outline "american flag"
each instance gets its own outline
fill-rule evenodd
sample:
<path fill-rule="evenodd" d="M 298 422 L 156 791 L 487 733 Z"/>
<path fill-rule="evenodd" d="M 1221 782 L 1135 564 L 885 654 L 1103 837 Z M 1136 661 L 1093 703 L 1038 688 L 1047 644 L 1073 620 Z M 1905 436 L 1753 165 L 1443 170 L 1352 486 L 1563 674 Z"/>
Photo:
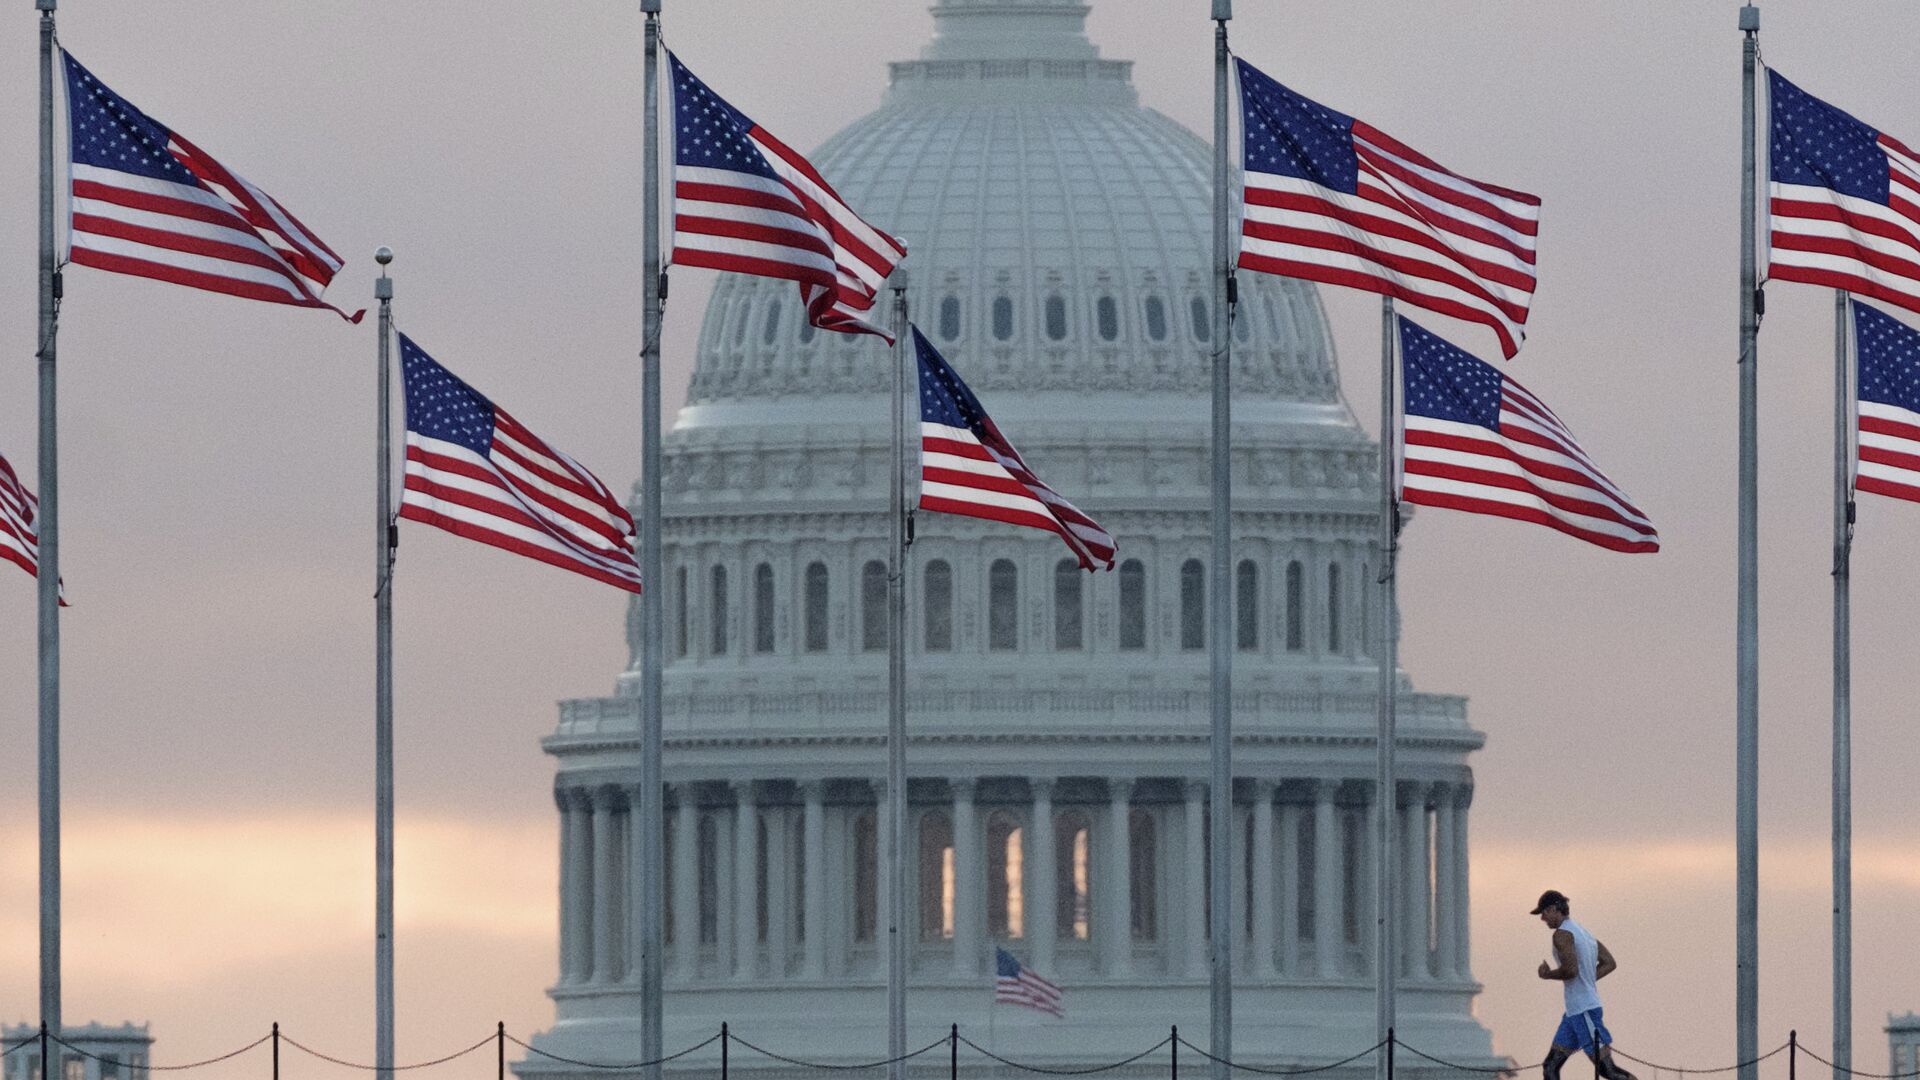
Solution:
<path fill-rule="evenodd" d="M 1060 1018 L 1064 1017 L 1061 991 L 1059 987 L 1025 967 L 1011 954 L 1003 948 L 996 948 L 995 1002 L 1019 1005 Z"/>
<path fill-rule="evenodd" d="M 1770 278 L 1829 286 L 1920 312 L 1920 157 L 1896 140 L 1799 88 L 1776 72 L 1769 69 L 1770 111 Z"/>
<path fill-rule="evenodd" d="M 890 329 L 868 318 L 883 283 L 907 251 L 901 242 L 867 224 L 847 205 L 809 162 L 712 91 L 669 52 L 674 91 L 675 197 L 673 259 L 680 264 L 796 281 L 813 326 L 848 333 L 872 333 L 893 341 Z"/>
<path fill-rule="evenodd" d="M 400 516 L 569 570 L 631 592 L 642 592 L 641 572 L 634 554 L 634 524 L 626 509 L 594 475 L 563 452 L 552 447 L 430 357 L 405 335 L 399 335 L 407 418 L 406 463 Z"/>
<path fill-rule="evenodd" d="M 1540 200 L 1535 196 L 1462 177 L 1363 122 L 1299 95 L 1242 60 L 1236 60 L 1242 105 L 1244 206 L 1241 268 L 1380 293 L 1437 313 L 1491 326 L 1509 359 L 1519 350 L 1536 282 L 1535 259 Z"/>
<path fill-rule="evenodd" d="M 1534 522 L 1617 552 L 1650 552 L 1659 550 L 1658 535 L 1650 521 L 1580 448 L 1569 429 L 1543 402 L 1499 370 L 1402 317 L 1398 319 L 1404 392 L 1402 494 L 1408 502 Z"/>
<path fill-rule="evenodd" d="M 1039 480 L 950 365 L 915 327 L 910 330 L 918 359 L 922 436 L 920 508 L 1057 532 L 1074 553 L 1083 569 L 1094 570 L 1096 561 L 1114 567 L 1116 542 L 1103 528 Z"/>
<path fill-rule="evenodd" d="M 78 264 L 257 300 L 333 310 L 357 323 L 364 311 L 348 316 L 319 297 L 342 264 L 339 257 L 271 197 L 120 97 L 63 50 L 71 141 L 71 260 Z"/>
<path fill-rule="evenodd" d="M 1859 490 L 1920 502 L 1920 332 L 1883 312 L 1856 301 L 1852 304 L 1857 364 L 1858 444 L 1855 487 Z"/>
<path fill-rule="evenodd" d="M 4 456 L 0 456 L 0 558 L 15 563 L 33 577 L 38 577 L 38 499 L 26 488 Z M 62 583 L 60 604 L 65 607 L 64 587 Z"/>

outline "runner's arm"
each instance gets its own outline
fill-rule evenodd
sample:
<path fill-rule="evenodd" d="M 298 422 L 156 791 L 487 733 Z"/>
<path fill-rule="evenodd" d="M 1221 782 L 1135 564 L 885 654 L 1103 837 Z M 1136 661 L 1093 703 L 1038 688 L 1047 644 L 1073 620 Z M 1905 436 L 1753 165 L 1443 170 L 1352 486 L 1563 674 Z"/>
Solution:
<path fill-rule="evenodd" d="M 1541 964 L 1538 973 L 1540 978 L 1548 980 L 1565 981 L 1574 978 L 1577 973 L 1577 964 L 1571 932 L 1564 930 L 1556 930 L 1553 936 L 1552 945 L 1555 966 L 1550 967 L 1545 961 Z"/>
<path fill-rule="evenodd" d="M 1596 980 L 1606 977 L 1610 973 L 1617 969 L 1617 963 L 1603 943 L 1596 942 L 1597 952 Z"/>

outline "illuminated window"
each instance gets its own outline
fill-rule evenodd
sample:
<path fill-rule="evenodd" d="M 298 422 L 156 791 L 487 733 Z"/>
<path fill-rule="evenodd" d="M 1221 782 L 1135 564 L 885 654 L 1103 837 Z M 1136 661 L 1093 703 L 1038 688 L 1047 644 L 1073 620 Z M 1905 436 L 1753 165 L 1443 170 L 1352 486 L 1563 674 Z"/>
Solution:
<path fill-rule="evenodd" d="M 1067 811 L 1055 815 L 1056 891 L 1056 931 L 1061 938 L 1088 940 L 1091 911 L 1090 902 L 1090 821 L 1083 812 Z"/>
<path fill-rule="evenodd" d="M 919 936 L 924 940 L 950 939 L 953 935 L 954 878 L 953 869 L 953 839 L 951 823 L 943 813 L 930 810 L 920 820 L 919 873 Z"/>
<path fill-rule="evenodd" d="M 1009 812 L 997 811 L 988 817 L 986 836 L 988 888 L 987 909 L 989 932 L 998 938 L 1017 939 L 1024 936 L 1024 893 L 1023 884 L 1024 862 L 1024 833 L 1017 818 Z"/>

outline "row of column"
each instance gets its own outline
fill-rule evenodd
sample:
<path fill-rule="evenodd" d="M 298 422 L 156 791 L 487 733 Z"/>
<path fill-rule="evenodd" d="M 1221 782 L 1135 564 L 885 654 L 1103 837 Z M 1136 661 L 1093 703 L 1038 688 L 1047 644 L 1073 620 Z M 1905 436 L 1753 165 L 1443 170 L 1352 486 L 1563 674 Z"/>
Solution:
<path fill-rule="evenodd" d="M 1234 885 L 1241 887 L 1251 857 L 1251 909 L 1236 929 L 1249 976 L 1339 978 L 1366 973 L 1351 957 L 1372 955 L 1375 832 L 1367 814 L 1358 819 L 1350 878 L 1346 813 L 1371 806 L 1371 784 L 1355 780 L 1322 779 L 1306 781 L 1255 780 L 1252 805 L 1242 804 L 1230 831 L 1235 850 Z M 561 983 L 618 983 L 639 970 L 637 835 L 630 813 L 637 790 L 603 784 L 555 789 L 561 817 Z M 715 830 L 712 866 L 700 865 L 699 805 L 691 784 L 672 785 L 679 807 L 673 822 L 670 910 L 676 943 L 667 956 L 669 973 L 687 982 L 702 977 L 702 920 L 715 923 L 711 965 L 720 978 L 757 979 L 762 973 L 760 815 L 754 782 L 732 782 L 732 830 Z M 1462 783 L 1404 782 L 1395 799 L 1403 977 L 1448 980 L 1469 978 L 1467 815 L 1472 786 Z M 801 812 L 796 837 L 788 815 L 768 819 L 765 948 L 775 977 L 825 978 L 837 968 L 853 931 L 853 914 L 843 907 L 828 917 L 828 891 L 853 905 L 857 868 L 828 849 L 824 782 L 800 782 Z M 1104 820 L 1091 834 L 1092 954 L 1101 975 L 1124 979 L 1134 968 L 1131 817 L 1134 780 L 1107 780 Z M 1181 841 L 1159 849 L 1182 855 L 1177 889 L 1166 878 L 1174 864 L 1155 867 L 1171 918 L 1160 920 L 1166 972 L 1204 978 L 1208 970 L 1206 782 L 1185 781 Z M 987 873 L 976 803 L 977 779 L 949 780 L 954 872 L 952 965 L 959 978 L 979 974 L 985 961 Z M 1025 958 L 1040 973 L 1057 971 L 1055 778 L 1029 778 L 1029 815 L 1023 847 L 1027 867 L 1021 875 Z M 878 832 L 872 877 L 879 936 L 885 935 L 888 848 Z M 1311 872 L 1313 917 L 1308 927 L 1299 884 Z M 798 970 L 790 970 L 794 929 L 801 930 Z M 1311 867 L 1302 852 L 1303 823 L 1311 827 Z M 712 911 L 702 911 L 702 881 L 711 881 Z M 876 804 L 885 802 L 884 782 L 871 783 Z M 1351 912 L 1359 940 L 1346 936 Z M 1244 840 L 1250 815 L 1251 853 Z"/>

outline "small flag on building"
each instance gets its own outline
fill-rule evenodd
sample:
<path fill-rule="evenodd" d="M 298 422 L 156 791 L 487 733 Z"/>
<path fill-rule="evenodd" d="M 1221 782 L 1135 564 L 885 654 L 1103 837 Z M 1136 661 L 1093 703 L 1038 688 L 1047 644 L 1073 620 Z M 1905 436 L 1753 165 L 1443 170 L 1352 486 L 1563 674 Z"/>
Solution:
<path fill-rule="evenodd" d="M 1407 320 L 1399 318 L 1404 408 L 1401 463 L 1402 496 L 1407 502 L 1504 517 L 1543 525 L 1597 545 L 1621 552 L 1657 552 L 1659 536 L 1649 520 L 1582 450 L 1567 427 L 1543 402 L 1498 369 Z"/>
<path fill-rule="evenodd" d="M 1019 1005 L 1060 1018 L 1064 1017 L 1061 991 L 1059 987 L 1025 967 L 1011 954 L 1003 948 L 996 948 L 995 1002 Z"/>
<path fill-rule="evenodd" d="M 881 287 L 906 250 L 901 242 L 871 226 L 846 205 L 813 165 L 707 87 L 669 51 L 674 103 L 674 261 L 680 264 L 796 281 L 809 319 L 815 327 L 847 333 L 872 333 L 892 341 L 891 330 L 869 316 Z"/>
<path fill-rule="evenodd" d="M 0 558 L 15 563 L 33 577 L 38 578 L 39 555 L 38 550 L 38 499 L 20 480 L 5 456 L 0 456 Z M 62 583 L 60 604 L 65 607 L 64 588 Z"/>
<path fill-rule="evenodd" d="M 1307 99 L 1242 60 L 1236 60 L 1242 107 L 1243 235 L 1239 266 L 1250 270 L 1376 292 L 1443 315 L 1491 326 L 1509 359 L 1520 347 L 1536 283 L 1535 260 L 1540 201 L 1536 196 L 1462 177 L 1365 123 Z"/>
<path fill-rule="evenodd" d="M 1768 70 L 1770 150 L 1770 278 L 1833 287 L 1920 312 L 1920 157 L 1897 140 L 1802 90 L 1773 70 Z"/>
<path fill-rule="evenodd" d="M 71 147 L 71 260 L 77 264 L 263 301 L 332 310 L 357 323 L 363 311 L 349 316 L 319 298 L 343 262 L 273 198 L 119 96 L 63 50 Z"/>
<path fill-rule="evenodd" d="M 503 410 L 431 358 L 406 336 L 399 334 L 406 408 L 406 464 L 400 517 L 421 522 L 634 592 L 642 592 L 641 572 L 634 555 L 634 524 L 626 509 L 591 472 L 529 431 Z"/>
<path fill-rule="evenodd" d="M 1852 304 L 1857 362 L 1858 445 L 1855 487 L 1859 490 L 1920 502 L 1920 332 L 1883 312 L 1856 301 Z"/>
<path fill-rule="evenodd" d="M 910 329 L 918 360 L 920 408 L 922 417 L 921 508 L 1056 532 L 1067 543 L 1083 569 L 1093 570 L 1097 561 L 1112 569 L 1116 553 L 1115 539 L 1098 524 L 1052 490 L 1033 473 L 963 381 L 917 328 Z"/>

